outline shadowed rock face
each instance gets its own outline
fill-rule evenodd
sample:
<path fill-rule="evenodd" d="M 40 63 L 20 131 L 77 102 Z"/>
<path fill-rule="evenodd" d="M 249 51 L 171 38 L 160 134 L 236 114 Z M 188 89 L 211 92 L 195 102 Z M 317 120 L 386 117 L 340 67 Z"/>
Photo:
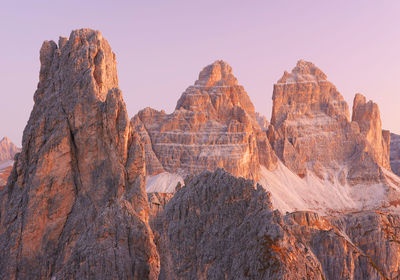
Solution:
<path fill-rule="evenodd" d="M 273 211 L 269 196 L 262 187 L 249 180 L 238 179 L 220 169 L 213 173 L 205 172 L 195 177 L 186 180 L 184 187 L 178 191 L 165 207 L 158 230 L 160 234 L 159 249 L 162 262 L 160 279 L 323 279 L 322 268 L 312 252 L 294 239 L 284 225 L 282 215 L 277 211 Z"/>
<path fill-rule="evenodd" d="M 182 186 L 167 204 L 159 203 L 165 209 L 157 214 L 153 224 L 157 238 L 157 244 L 161 259 L 160 279 L 351 279 L 397 279 L 399 275 L 400 256 L 399 251 L 399 217 L 384 212 L 366 211 L 331 217 L 322 217 L 312 212 L 296 212 L 284 215 L 274 210 L 270 200 L 270 194 L 252 181 L 234 177 L 220 169 L 212 173 L 206 172 L 194 177 L 187 178 Z"/>
<path fill-rule="evenodd" d="M 367 102 L 361 94 L 357 94 L 354 101 L 352 121 L 350 121 L 348 106 L 333 84 L 326 80 L 327 76 L 312 63 L 300 60 L 291 73 L 285 72 L 282 78 L 274 85 L 272 123 L 268 132 L 270 141 L 277 154 L 290 169 L 301 176 L 305 176 L 309 169 L 322 178 L 333 181 L 336 177 L 343 185 L 347 181 L 351 184 L 380 182 L 384 180 L 381 167 L 390 170 L 389 159 L 389 150 L 390 136 L 388 132 L 382 131 L 379 110 L 378 106 L 371 101 Z"/>
<path fill-rule="evenodd" d="M 205 170 L 214 170 L 221 167 L 236 176 L 257 179 L 259 175 L 259 168 L 260 164 L 270 169 L 275 169 L 277 160 L 271 148 L 265 133 L 257 122 L 254 107 L 243 87 L 239 86 L 230 66 L 222 61 L 217 61 L 202 70 L 197 81 L 184 92 L 177 103 L 176 110 L 171 114 L 147 108 L 141 111 L 131 120 L 138 130 L 145 145 L 147 170 L 149 175 L 154 175 L 165 171 L 173 173 L 188 174 L 197 174 Z"/>
<path fill-rule="evenodd" d="M 390 152 L 390 162 L 392 171 L 399 176 L 400 176 L 400 135 L 392 134 L 391 133 Z"/>
<path fill-rule="evenodd" d="M 0 279 L 114 279 L 118 278 L 143 279 L 157 279 L 159 270 L 159 260 L 148 223 L 148 206 L 146 194 L 144 190 L 145 178 L 144 152 L 138 136 L 132 129 L 118 85 L 115 57 L 108 43 L 99 32 L 86 29 L 71 32 L 69 39 L 61 38 L 58 45 L 52 41 L 45 41 L 40 52 L 41 67 L 38 88 L 34 97 L 35 104 L 24 132 L 22 152 L 16 157 L 16 162 L 7 185 L 1 193 L 0 234 Z"/>

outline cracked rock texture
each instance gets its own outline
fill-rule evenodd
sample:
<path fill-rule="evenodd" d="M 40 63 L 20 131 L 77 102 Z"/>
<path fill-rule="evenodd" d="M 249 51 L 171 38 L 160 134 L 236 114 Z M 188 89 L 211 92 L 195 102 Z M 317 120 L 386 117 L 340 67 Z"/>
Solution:
<path fill-rule="evenodd" d="M 69 38 L 60 38 L 58 45 L 52 41 L 45 41 L 40 51 L 40 79 L 34 98 L 35 104 L 24 132 L 22 152 L 16 157 L 16 162 L 6 186 L 0 194 L 0 279 L 158 279 L 159 259 L 148 222 L 149 208 L 145 191 L 145 168 L 143 147 L 129 120 L 118 84 L 115 56 L 108 43 L 97 30 L 81 29 L 72 32 Z"/>
<path fill-rule="evenodd" d="M 236 178 L 220 169 L 213 173 L 206 172 L 185 181 L 185 186 L 179 190 L 165 207 L 161 220 L 158 224 L 158 230 L 160 234 L 159 249 L 161 260 L 161 266 L 160 279 L 324 279 L 321 266 L 313 253 L 295 239 L 284 225 L 283 218 L 279 211 L 273 210 L 269 195 L 261 186 L 255 185 L 254 181 Z"/>
<path fill-rule="evenodd" d="M 300 212 L 289 213 L 284 216 L 275 210 L 270 201 L 270 194 L 252 181 L 234 177 L 220 169 L 212 173 L 206 172 L 194 177 L 187 178 L 184 185 L 165 206 L 164 211 L 158 213 L 157 220 L 154 225 L 161 261 L 160 279 L 351 279 L 398 279 L 400 263 L 399 244 L 399 216 L 377 211 L 365 211 L 350 213 L 329 217 L 322 217 L 313 212 Z"/>
<path fill-rule="evenodd" d="M 291 73 L 285 72 L 282 78 L 274 85 L 273 102 L 273 109 L 270 129 L 268 131 L 269 139 L 277 155 L 289 168 L 302 177 L 305 177 L 309 169 L 322 179 L 337 180 L 342 184 L 375 183 L 385 181 L 382 168 L 390 170 L 389 159 L 389 151 L 390 135 L 388 131 L 382 131 L 379 109 L 377 105 L 371 101 L 367 102 L 364 96 L 357 94 L 354 100 L 352 120 L 350 120 L 348 105 L 332 83 L 327 80 L 327 76 L 312 63 L 300 60 Z"/>
<path fill-rule="evenodd" d="M 206 170 L 212 171 L 220 167 L 237 176 L 255 179 L 259 178 L 260 164 L 272 170 L 276 167 L 277 159 L 270 145 L 265 132 L 257 120 L 253 105 L 243 87 L 239 85 L 232 72 L 232 68 L 223 61 L 217 61 L 203 69 L 194 85 L 187 88 L 178 101 L 175 111 L 171 114 L 149 108 L 141 111 L 131 120 L 137 129 L 145 146 L 147 175 L 155 175 L 165 171 L 182 175 L 197 174 Z"/>
<path fill-rule="evenodd" d="M 392 171 L 399 176 L 400 176 L 400 135 L 394 134 L 392 132 L 391 136 L 390 149 L 390 162 Z"/>

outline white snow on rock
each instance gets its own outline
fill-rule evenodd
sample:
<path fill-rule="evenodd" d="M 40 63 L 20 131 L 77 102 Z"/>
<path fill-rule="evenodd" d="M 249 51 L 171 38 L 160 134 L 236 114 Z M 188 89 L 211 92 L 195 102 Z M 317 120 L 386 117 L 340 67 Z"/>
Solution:
<path fill-rule="evenodd" d="M 265 189 L 271 193 L 272 200 L 274 207 L 282 211 L 283 213 L 304 210 L 315 211 L 322 215 L 331 214 L 337 212 L 387 208 L 395 211 L 399 211 L 388 205 L 387 195 L 388 187 L 381 183 L 373 184 L 361 184 L 353 186 L 347 184 L 343 185 L 336 180 L 332 181 L 321 179 L 310 171 L 304 179 L 300 178 L 280 162 L 276 170 L 270 171 L 261 166 L 261 178 L 259 182 Z M 387 176 L 391 176 L 393 181 L 400 185 L 400 178 L 389 171 L 384 170 Z M 400 188 L 393 182 L 390 187 L 395 191 L 400 193 Z"/>
<path fill-rule="evenodd" d="M 335 179 L 333 180 L 325 180 L 320 178 L 310 171 L 304 178 L 301 178 L 290 170 L 280 161 L 276 170 L 270 171 L 261 165 L 261 177 L 258 183 L 271 193 L 272 202 L 275 208 L 283 212 L 304 211 L 315 211 L 322 215 L 331 215 L 338 212 L 355 211 L 370 209 L 387 209 L 396 212 L 400 212 L 400 209 L 393 206 L 388 203 L 388 196 L 389 188 L 396 193 L 400 193 L 400 178 L 388 170 L 383 170 L 389 182 L 389 186 L 382 183 L 370 184 L 362 184 L 351 186 L 347 184 L 343 185 Z M 156 192 L 173 193 L 178 182 L 184 183 L 181 175 L 166 172 L 153 176 L 147 176 L 146 192 Z"/>
<path fill-rule="evenodd" d="M 152 176 L 147 176 L 146 191 L 149 193 L 154 192 L 171 193 L 175 191 L 175 188 L 179 181 L 183 186 L 184 182 L 183 178 L 179 175 L 167 172 L 165 172 Z"/>

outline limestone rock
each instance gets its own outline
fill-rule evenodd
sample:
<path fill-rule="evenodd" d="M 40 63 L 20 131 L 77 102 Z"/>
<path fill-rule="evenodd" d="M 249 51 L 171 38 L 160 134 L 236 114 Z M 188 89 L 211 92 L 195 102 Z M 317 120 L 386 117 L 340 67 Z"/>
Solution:
<path fill-rule="evenodd" d="M 356 279 L 397 279 L 399 275 L 399 216 L 383 212 L 369 211 L 341 214 L 329 217 L 322 217 L 316 213 L 299 211 L 282 216 L 279 211 L 274 211 L 270 199 L 270 194 L 253 181 L 234 177 L 220 169 L 212 173 L 208 172 L 185 179 L 185 184 L 164 207 L 163 211 L 158 213 L 158 220 L 153 225 L 158 238 L 157 243 L 161 259 L 160 279 Z"/>
<path fill-rule="evenodd" d="M 379 108 L 377 104 L 371 101 L 367 102 L 365 97 L 360 94 L 356 94 L 354 99 L 353 106 L 352 121 L 357 123 L 360 129 L 361 134 L 364 136 L 373 149 L 374 157 L 379 165 L 389 170 L 390 170 L 390 161 L 389 157 L 390 145 L 390 133 L 386 131 L 384 133 L 382 130 L 382 125 L 380 117 L 380 113 Z"/>
<path fill-rule="evenodd" d="M 13 160 L 15 155 L 22 150 L 19 148 L 6 137 L 3 137 L 2 141 L 1 139 L 0 142 L 0 163 L 10 160 Z"/>
<path fill-rule="evenodd" d="M 0 279 L 158 279 L 159 259 L 148 222 L 149 208 L 145 191 L 145 168 L 143 147 L 137 134 L 131 126 L 118 84 L 115 56 L 108 43 L 99 32 L 88 29 L 72 31 L 69 39 L 61 38 L 58 45 L 52 41 L 45 41 L 40 52 L 41 67 L 38 88 L 34 97 L 35 104 L 24 132 L 22 152 L 18 155 L 7 185 L 0 195 Z"/>
<path fill-rule="evenodd" d="M 365 97 L 359 94 L 355 96 L 352 121 L 350 121 L 348 105 L 332 83 L 327 80 L 327 76 L 312 63 L 300 60 L 290 74 L 285 72 L 282 78 L 274 85 L 272 123 L 273 129 L 267 133 L 276 153 L 287 166 L 301 177 L 306 176 L 308 171 L 312 171 L 321 178 L 333 181 L 338 178 L 338 174 L 345 173 L 344 180 L 340 180 L 343 184 L 347 182 L 352 185 L 362 183 L 378 183 L 384 181 L 382 168 L 389 169 L 389 133 L 382 131 L 378 106 L 372 102 L 366 102 Z"/>
<path fill-rule="evenodd" d="M 241 176 L 258 180 L 260 163 L 270 169 L 275 169 L 277 159 L 271 148 L 265 132 L 257 122 L 254 107 L 243 87 L 239 85 L 229 65 L 222 61 L 217 61 L 202 70 L 197 81 L 184 92 L 178 101 L 175 111 L 171 114 L 149 108 L 142 110 L 131 120 L 139 132 L 142 140 L 145 144 L 147 175 L 154 175 L 164 172 L 177 173 L 183 176 L 189 174 L 197 174 L 205 170 L 214 170 L 220 167 L 237 176 Z"/>
<path fill-rule="evenodd" d="M 160 225 L 158 230 L 161 237 L 158 246 L 161 258 L 161 266 L 160 279 L 324 279 L 321 266 L 314 254 L 292 236 L 284 224 L 282 215 L 277 211 L 273 211 L 269 196 L 260 185 L 255 185 L 254 181 L 236 178 L 220 169 L 212 173 L 206 172 L 185 181 L 185 186 L 180 189 L 165 207 Z"/>
<path fill-rule="evenodd" d="M 257 112 L 256 113 L 256 119 L 260 127 L 263 131 L 268 131 L 268 126 L 269 128 L 270 123 L 266 117 Z"/>
<path fill-rule="evenodd" d="M 394 134 L 392 132 L 391 136 L 390 149 L 390 162 L 392 171 L 399 176 L 400 176 L 400 135 Z"/>
<path fill-rule="evenodd" d="M 284 219 L 289 228 L 291 233 L 308 247 L 316 255 L 322 266 L 325 275 L 325 279 L 397 279 L 399 276 L 399 243 L 397 242 L 399 234 L 398 228 L 399 220 L 399 216 L 381 212 L 369 211 L 363 211 L 331 217 L 322 217 L 315 213 L 311 212 L 297 212 L 286 215 Z"/>

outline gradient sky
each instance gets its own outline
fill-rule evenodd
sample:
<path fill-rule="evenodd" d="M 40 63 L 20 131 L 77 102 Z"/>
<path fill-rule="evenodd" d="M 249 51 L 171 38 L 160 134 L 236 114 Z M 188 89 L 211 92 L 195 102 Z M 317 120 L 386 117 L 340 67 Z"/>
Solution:
<path fill-rule="evenodd" d="M 117 56 L 120 85 L 131 117 L 139 110 L 147 106 L 172 112 L 181 93 L 197 79 L 200 69 L 218 59 L 223 59 L 231 65 L 238 80 L 245 88 L 258 111 L 270 118 L 272 106 L 272 86 L 282 75 L 284 70 L 291 70 L 299 59 L 311 61 L 324 71 L 342 94 L 351 108 L 354 95 L 358 91 L 379 104 L 384 128 L 400 134 L 400 1 L 375 0 L 317 1 L 298 0 L 288 1 L 207 1 L 99 1 L 10 1 L 0 0 L 0 35 L 2 39 L 0 46 L 0 81 L 2 85 L 0 111 L 0 136 L 7 136 L 17 144 L 21 144 L 22 134 L 33 105 L 33 95 L 36 89 L 39 73 L 39 50 L 44 40 L 58 40 L 59 36 L 69 37 L 71 30 L 86 27 L 100 30 Z"/>

